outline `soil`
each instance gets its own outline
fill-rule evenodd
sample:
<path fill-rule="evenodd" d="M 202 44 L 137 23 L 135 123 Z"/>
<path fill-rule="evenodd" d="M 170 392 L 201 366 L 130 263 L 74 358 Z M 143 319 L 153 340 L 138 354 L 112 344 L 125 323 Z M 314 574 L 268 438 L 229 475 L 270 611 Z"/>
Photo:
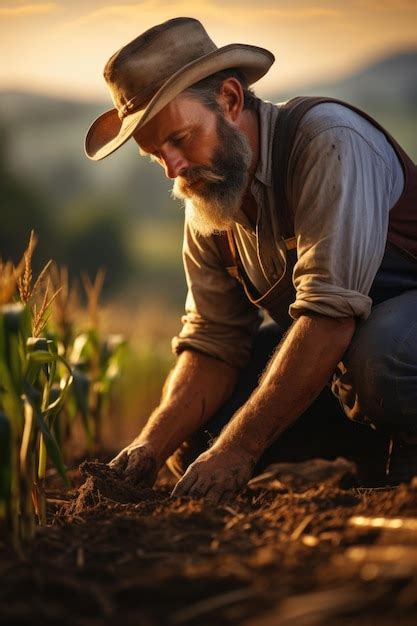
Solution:
<path fill-rule="evenodd" d="M 342 458 L 332 462 L 316 460 L 295 464 L 276 464 L 252 481 L 244 492 L 229 504 L 213 506 L 201 500 L 169 497 L 174 481 L 167 475 L 161 478 L 154 489 L 129 485 L 118 473 L 97 462 L 87 463 L 70 473 L 76 489 L 65 493 L 53 477 L 48 482 L 48 526 L 38 528 L 34 539 L 25 549 L 24 555 L 17 555 L 4 543 L 0 543 L 0 623 L 8 626 L 30 624 L 85 626 L 168 626 L 172 625 L 319 626 L 411 626 L 417 624 L 417 483 L 396 488 L 366 489 L 355 486 L 355 467 Z"/>

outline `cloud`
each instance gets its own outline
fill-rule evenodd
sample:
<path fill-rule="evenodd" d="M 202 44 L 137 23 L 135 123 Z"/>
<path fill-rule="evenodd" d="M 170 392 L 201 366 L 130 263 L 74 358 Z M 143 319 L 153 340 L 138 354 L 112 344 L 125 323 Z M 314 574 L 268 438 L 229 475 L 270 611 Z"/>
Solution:
<path fill-rule="evenodd" d="M 327 18 L 339 17 L 343 15 L 343 12 L 337 9 L 329 8 L 321 6 L 313 6 L 298 9 L 272 8 L 265 11 L 266 15 L 270 15 L 282 19 L 298 20 L 302 19 Z M 255 7 L 253 10 L 256 11 Z"/>
<path fill-rule="evenodd" d="M 395 12 L 397 15 L 402 12 L 417 12 L 417 4 L 415 0 L 396 0 L 396 2 L 392 2 L 392 0 L 360 0 L 358 3 L 358 8 L 365 10 L 377 11 L 386 12 Z"/>
<path fill-rule="evenodd" d="M 219 0 L 195 0 L 192 5 L 192 15 L 218 18 L 220 7 L 222 11 L 222 19 L 228 19 L 234 22 L 248 20 L 258 21 L 270 18 L 276 18 L 282 20 L 305 20 L 331 18 L 339 18 L 344 14 L 341 10 L 320 5 L 321 4 L 296 8 L 279 7 L 274 3 L 267 2 L 262 6 L 256 6 L 252 3 L 233 7 L 225 5 Z M 157 15 L 172 12 L 172 4 L 167 0 L 149 0 L 145 2 L 130 4 L 113 4 L 98 8 L 82 16 L 76 20 L 78 24 L 94 22 L 111 18 L 143 16 L 145 14 L 155 14 L 155 24 L 158 20 Z M 175 3 L 175 15 L 189 15 L 191 7 L 189 0 L 182 0 Z"/>
<path fill-rule="evenodd" d="M 57 8 L 57 3 L 44 3 L 42 4 L 32 4 L 24 5 L 13 7 L 0 7 L 0 17 L 24 17 L 32 15 L 49 13 L 53 11 Z"/>
<path fill-rule="evenodd" d="M 79 24 L 93 22 L 100 20 L 105 20 L 109 18 L 121 18 L 138 17 L 146 15 L 155 15 L 155 23 L 159 22 L 157 16 L 163 13 L 172 13 L 173 9 L 173 5 L 168 1 L 148 0 L 144 2 L 131 4 L 114 4 L 98 8 L 80 17 L 76 20 Z M 218 7 L 209 0 L 196 0 L 193 4 L 191 13 L 200 13 L 211 14 L 218 17 Z M 186 0 L 181 0 L 175 3 L 175 13 L 178 15 L 190 15 L 190 2 Z"/>

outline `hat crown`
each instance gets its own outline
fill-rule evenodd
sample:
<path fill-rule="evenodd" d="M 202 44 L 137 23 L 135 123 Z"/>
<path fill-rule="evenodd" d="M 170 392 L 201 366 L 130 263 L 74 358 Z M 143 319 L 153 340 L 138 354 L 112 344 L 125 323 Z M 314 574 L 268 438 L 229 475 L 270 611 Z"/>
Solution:
<path fill-rule="evenodd" d="M 108 61 L 104 69 L 104 77 L 109 87 L 114 104 L 121 118 L 134 111 L 145 107 L 151 98 L 170 77 L 188 64 L 216 50 L 216 46 L 198 20 L 191 18 L 176 18 L 167 21 L 146 31 L 115 53 Z"/>
<path fill-rule="evenodd" d="M 85 139 L 85 152 L 91 160 L 99 160 L 109 155 L 122 145 L 138 130 L 153 119 L 165 106 L 186 89 L 211 75 L 224 70 L 239 70 L 249 86 L 265 75 L 274 61 L 274 55 L 266 49 L 246 44 L 234 43 L 218 48 L 210 38 L 201 23 L 197 19 L 181 17 L 167 21 L 148 30 L 116 52 L 105 65 L 104 76 L 111 93 L 115 108 L 102 113 L 90 126 Z"/>

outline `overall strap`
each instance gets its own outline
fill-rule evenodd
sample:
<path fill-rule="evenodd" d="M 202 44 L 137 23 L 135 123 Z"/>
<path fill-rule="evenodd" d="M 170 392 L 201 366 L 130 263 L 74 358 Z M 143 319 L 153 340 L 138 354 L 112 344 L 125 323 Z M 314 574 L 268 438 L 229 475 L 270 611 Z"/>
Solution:
<path fill-rule="evenodd" d="M 277 211 L 279 226 L 287 242 L 289 238 L 294 236 L 294 216 L 289 206 L 286 194 L 286 185 L 288 178 L 288 171 L 290 154 L 299 122 L 305 113 L 313 107 L 322 103 L 332 103 L 339 104 L 355 112 L 372 124 L 377 129 L 382 132 L 395 151 L 403 169 L 404 177 L 404 187 L 403 192 L 397 203 L 390 211 L 387 240 L 411 256 L 417 259 L 417 167 L 409 156 L 389 132 L 371 116 L 355 106 L 335 98 L 325 97 L 297 97 L 285 103 L 280 109 L 273 148 L 273 165 L 277 164 L 281 167 L 282 171 L 273 170 L 278 174 L 274 180 L 274 194 L 277 201 Z"/>
<path fill-rule="evenodd" d="M 395 150 L 401 162 L 405 177 L 405 188 L 402 197 L 390 213 L 390 226 L 387 238 L 403 249 L 408 250 L 415 256 L 417 247 L 414 242 L 414 249 L 404 238 L 404 222 L 412 234 L 410 238 L 415 238 L 414 234 L 417 230 L 415 199 L 417 195 L 417 167 L 390 133 L 368 114 L 356 107 L 339 99 L 328 97 L 300 97 L 294 98 L 279 106 L 279 110 L 274 132 L 272 151 L 272 166 L 274 174 L 273 185 L 276 213 L 280 230 L 282 234 L 287 251 L 296 250 L 296 239 L 294 235 L 294 215 L 289 204 L 286 189 L 289 173 L 289 161 L 298 126 L 303 116 L 313 107 L 322 103 L 332 103 L 339 104 L 356 112 L 371 123 L 384 134 Z M 237 252 L 232 230 L 214 236 L 224 265 L 230 275 L 239 278 Z M 408 213 L 404 213 L 403 208 L 406 201 L 413 204 L 412 211 L 408 208 Z M 406 191 L 409 195 L 405 199 Z"/>
<path fill-rule="evenodd" d="M 299 123 L 304 115 L 312 108 L 319 104 L 326 103 L 339 104 L 359 114 L 384 134 L 396 150 L 404 166 L 409 158 L 395 139 L 371 116 L 358 108 L 350 104 L 335 98 L 327 97 L 306 97 L 300 96 L 292 99 L 280 106 L 274 136 L 272 155 L 273 170 L 275 174 L 273 186 L 279 226 L 285 240 L 287 241 L 294 236 L 294 216 L 287 199 L 286 188 L 289 172 L 289 161 Z"/>
<path fill-rule="evenodd" d="M 288 201 L 286 189 L 290 156 L 299 122 L 306 112 L 321 101 L 321 98 L 301 97 L 295 97 L 279 107 L 278 117 L 275 125 L 272 152 L 273 186 L 277 217 L 280 231 L 288 249 L 296 248 L 296 243 L 294 235 L 294 216 Z"/>

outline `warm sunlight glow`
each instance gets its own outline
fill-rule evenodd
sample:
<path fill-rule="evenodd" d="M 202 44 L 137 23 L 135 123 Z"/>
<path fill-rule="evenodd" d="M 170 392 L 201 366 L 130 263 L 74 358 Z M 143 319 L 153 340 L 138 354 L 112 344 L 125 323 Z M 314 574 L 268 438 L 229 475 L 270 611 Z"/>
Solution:
<path fill-rule="evenodd" d="M 275 54 L 277 60 L 268 75 L 260 81 L 257 89 L 260 95 L 266 97 L 273 91 L 347 74 L 366 62 L 402 49 L 417 47 L 417 3 L 413 0 L 348 0 L 342 3 L 331 0 L 296 0 L 290 3 L 285 0 L 261 0 L 255 5 L 247 0 L 195 0 L 191 3 L 187 0 L 149 0 L 117 3 L 113 1 L 84 0 L 28 3 L 22 0 L 0 6 L 0 52 L 6 61 L 0 69 L 0 88 L 34 90 L 81 98 L 96 99 L 108 96 L 101 74 L 104 63 L 114 51 L 151 26 L 172 17 L 187 15 L 200 19 L 218 47 L 235 41 L 267 47 Z"/>
<path fill-rule="evenodd" d="M 0 7 L 0 18 L 12 18 L 24 16 L 29 16 L 41 14 L 48 13 L 52 11 L 56 8 L 57 4 L 55 3 L 45 3 L 41 4 L 31 4 L 12 7 L 11 6 L 5 7 Z"/>

